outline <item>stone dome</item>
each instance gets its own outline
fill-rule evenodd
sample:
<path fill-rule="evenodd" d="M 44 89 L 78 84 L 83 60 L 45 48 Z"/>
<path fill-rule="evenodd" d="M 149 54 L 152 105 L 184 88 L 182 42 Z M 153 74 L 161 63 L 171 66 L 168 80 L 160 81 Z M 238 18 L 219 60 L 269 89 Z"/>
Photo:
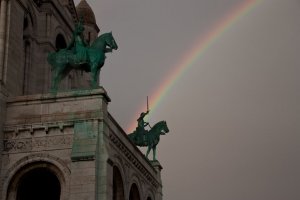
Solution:
<path fill-rule="evenodd" d="M 84 21 L 84 24 L 91 24 L 96 25 L 96 21 L 95 16 L 93 11 L 89 5 L 86 1 L 87 0 L 81 0 L 79 4 L 76 6 L 76 10 L 79 18 L 83 17 Z"/>

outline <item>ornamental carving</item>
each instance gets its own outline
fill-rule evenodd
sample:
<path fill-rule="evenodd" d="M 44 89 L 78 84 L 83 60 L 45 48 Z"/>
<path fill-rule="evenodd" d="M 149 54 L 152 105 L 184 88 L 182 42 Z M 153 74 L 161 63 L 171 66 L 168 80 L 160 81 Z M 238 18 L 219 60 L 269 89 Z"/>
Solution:
<path fill-rule="evenodd" d="M 71 148 L 73 137 L 72 135 L 61 135 L 59 136 L 54 136 L 40 137 L 24 139 L 9 139 L 4 140 L 4 152 L 12 153 L 23 152 L 29 152 L 37 150 L 41 148 L 45 149 L 62 148 Z"/>

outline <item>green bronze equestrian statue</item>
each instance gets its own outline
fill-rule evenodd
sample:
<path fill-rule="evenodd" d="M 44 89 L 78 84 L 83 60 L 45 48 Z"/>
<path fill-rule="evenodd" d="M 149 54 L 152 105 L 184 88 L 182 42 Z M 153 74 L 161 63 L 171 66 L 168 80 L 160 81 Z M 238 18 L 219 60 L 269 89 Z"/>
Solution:
<path fill-rule="evenodd" d="M 84 29 L 82 19 L 76 24 L 73 34 L 72 40 L 67 48 L 59 50 L 58 52 L 49 53 L 48 57 L 48 61 L 52 68 L 52 81 L 51 90 L 56 91 L 58 87 L 59 82 L 73 69 L 78 69 L 83 70 L 87 72 L 91 72 L 91 76 L 92 80 L 91 85 L 94 89 L 97 87 L 100 70 L 104 63 L 106 58 L 105 53 L 110 52 L 113 50 L 117 50 L 118 46 L 111 33 L 105 33 L 101 35 L 95 40 L 91 46 L 86 43 L 83 38 L 83 33 Z"/>
<path fill-rule="evenodd" d="M 147 159 L 151 148 L 153 152 L 153 160 L 156 160 L 156 147 L 159 142 L 160 138 L 160 135 L 164 135 L 169 132 L 169 130 L 166 121 L 161 121 L 155 124 L 149 131 L 145 130 L 145 126 L 149 125 L 149 123 L 148 122 L 144 122 L 144 117 L 149 113 L 149 109 L 146 113 L 142 112 L 137 120 L 138 121 L 138 125 L 135 131 L 127 136 L 129 137 L 129 138 L 135 145 L 143 147 L 147 146 L 148 147 L 146 155 Z"/>

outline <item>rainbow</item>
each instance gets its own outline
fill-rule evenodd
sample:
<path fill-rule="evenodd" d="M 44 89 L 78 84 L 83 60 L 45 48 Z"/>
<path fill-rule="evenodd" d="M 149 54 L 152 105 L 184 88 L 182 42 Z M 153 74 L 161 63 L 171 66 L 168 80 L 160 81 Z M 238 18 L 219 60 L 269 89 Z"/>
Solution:
<path fill-rule="evenodd" d="M 263 0 L 246 0 L 240 4 L 236 6 L 224 17 L 216 25 L 212 27 L 208 33 L 198 39 L 194 46 L 181 58 L 177 66 L 174 67 L 175 70 L 170 73 L 164 80 L 161 84 L 159 88 L 155 90 L 155 93 L 151 95 L 149 101 L 149 105 L 152 105 L 150 111 L 154 112 L 156 108 L 172 87 L 181 76 L 192 66 L 193 66 L 196 61 L 203 56 L 207 49 L 213 45 L 223 34 L 225 32 L 231 27 L 240 19 L 248 13 L 259 4 Z M 140 108 L 136 113 L 134 119 L 130 125 L 127 129 L 128 132 L 132 131 L 137 125 L 136 119 L 142 111 L 145 111 L 145 105 L 140 107 Z"/>

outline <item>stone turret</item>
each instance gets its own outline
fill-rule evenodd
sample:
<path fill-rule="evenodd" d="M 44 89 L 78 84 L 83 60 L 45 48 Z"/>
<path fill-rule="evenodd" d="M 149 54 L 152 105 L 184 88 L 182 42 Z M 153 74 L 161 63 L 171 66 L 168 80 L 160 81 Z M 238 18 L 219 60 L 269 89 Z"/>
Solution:
<path fill-rule="evenodd" d="M 100 30 L 96 23 L 96 20 L 95 15 L 89 4 L 88 4 L 86 0 L 81 0 L 79 4 L 76 7 L 77 14 L 79 18 L 83 17 L 85 31 L 84 34 L 85 40 L 90 43 L 92 43 L 97 37 Z"/>

